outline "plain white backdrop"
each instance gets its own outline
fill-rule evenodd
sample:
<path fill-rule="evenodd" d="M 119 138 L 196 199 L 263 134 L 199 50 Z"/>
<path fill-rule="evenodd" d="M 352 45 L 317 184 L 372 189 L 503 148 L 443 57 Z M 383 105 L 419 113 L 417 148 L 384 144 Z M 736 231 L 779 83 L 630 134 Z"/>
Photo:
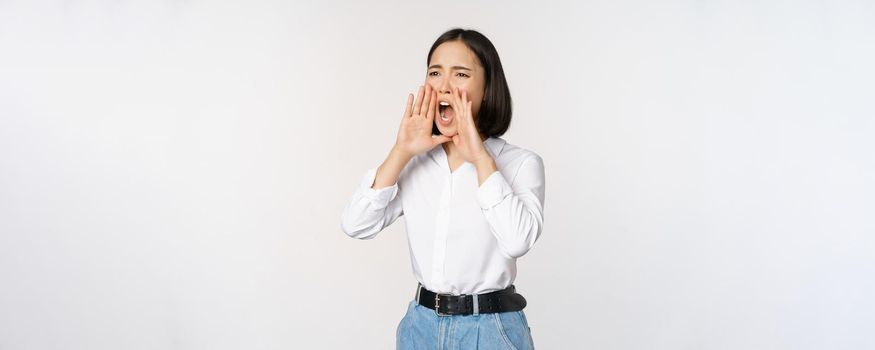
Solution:
<path fill-rule="evenodd" d="M 0 1 L 0 349 L 392 349 L 396 328 L 415 289 L 401 218 L 372 241 L 354 241 L 340 231 L 340 212 L 365 171 L 383 160 L 394 140 L 406 96 L 424 81 L 427 49 L 440 33 L 455 26 L 480 30 L 494 42 L 501 56 L 514 100 L 514 121 L 504 139 L 542 155 L 547 175 L 544 232 L 535 247 L 519 261 L 518 290 L 530 301 L 526 312 L 539 349 L 873 349 L 875 316 L 875 116 L 875 4 L 869 1 L 731 1 L 423 2 L 395 1 L 298 3 L 282 1 Z"/>

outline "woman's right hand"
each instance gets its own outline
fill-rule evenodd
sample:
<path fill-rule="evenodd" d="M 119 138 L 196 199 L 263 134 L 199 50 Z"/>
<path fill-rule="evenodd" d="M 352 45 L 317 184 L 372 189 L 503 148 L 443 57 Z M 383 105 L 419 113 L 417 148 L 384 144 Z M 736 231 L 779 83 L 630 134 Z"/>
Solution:
<path fill-rule="evenodd" d="M 445 142 L 453 140 L 445 135 L 432 136 L 435 115 L 437 112 L 437 94 L 432 90 L 431 86 L 426 84 L 426 86 L 419 86 L 418 93 L 415 103 L 413 94 L 409 94 L 396 141 L 395 146 L 396 150 L 412 157 L 429 150 Z"/>

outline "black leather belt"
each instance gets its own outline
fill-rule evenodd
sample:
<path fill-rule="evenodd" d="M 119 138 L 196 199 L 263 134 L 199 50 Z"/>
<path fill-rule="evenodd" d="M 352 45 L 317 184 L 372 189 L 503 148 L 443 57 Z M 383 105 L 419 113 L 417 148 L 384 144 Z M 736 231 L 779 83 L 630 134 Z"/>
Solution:
<path fill-rule="evenodd" d="M 433 310 L 440 316 L 466 315 L 514 311 L 518 311 L 523 310 L 527 303 L 523 296 L 515 292 L 515 286 L 512 285 L 505 289 L 488 293 L 476 295 L 476 304 L 475 301 L 475 295 L 466 295 L 438 294 L 423 288 L 420 283 L 417 288 L 417 302 L 421 305 Z"/>

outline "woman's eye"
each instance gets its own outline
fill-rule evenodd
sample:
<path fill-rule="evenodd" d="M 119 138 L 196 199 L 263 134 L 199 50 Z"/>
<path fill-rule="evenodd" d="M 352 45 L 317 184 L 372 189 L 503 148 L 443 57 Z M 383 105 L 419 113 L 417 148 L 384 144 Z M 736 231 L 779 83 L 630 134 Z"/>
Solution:
<path fill-rule="evenodd" d="M 463 73 L 459 72 L 461 73 L 457 73 L 457 76 L 463 77 L 467 78 L 468 76 L 467 74 Z"/>
<path fill-rule="evenodd" d="M 433 72 L 429 72 L 428 75 L 431 76 L 437 76 L 438 74 L 438 72 L 434 71 Z"/>

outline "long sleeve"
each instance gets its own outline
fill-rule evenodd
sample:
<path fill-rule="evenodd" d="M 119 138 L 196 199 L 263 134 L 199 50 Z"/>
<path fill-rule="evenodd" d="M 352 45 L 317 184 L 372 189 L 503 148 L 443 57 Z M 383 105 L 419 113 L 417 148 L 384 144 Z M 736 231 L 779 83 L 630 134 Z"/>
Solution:
<path fill-rule="evenodd" d="M 375 180 L 377 168 L 372 168 L 366 172 L 350 200 L 345 207 L 342 214 L 341 227 L 344 233 L 354 238 L 361 239 L 372 239 L 383 229 L 391 224 L 403 214 L 401 201 L 398 195 L 399 188 L 397 183 L 385 188 L 375 189 L 371 188 Z"/>
<path fill-rule="evenodd" d="M 536 153 L 525 159 L 510 184 L 506 180 L 498 170 L 491 174 L 480 186 L 477 191 L 477 199 L 481 209 L 502 252 L 510 258 L 517 258 L 524 255 L 532 248 L 542 231 L 544 216 L 545 181 L 543 161 Z"/>

